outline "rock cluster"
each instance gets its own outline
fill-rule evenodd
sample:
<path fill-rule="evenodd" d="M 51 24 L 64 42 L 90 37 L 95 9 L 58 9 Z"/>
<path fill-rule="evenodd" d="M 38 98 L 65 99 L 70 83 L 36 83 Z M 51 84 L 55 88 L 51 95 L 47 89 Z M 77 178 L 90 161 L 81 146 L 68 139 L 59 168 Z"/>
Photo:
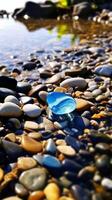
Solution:
<path fill-rule="evenodd" d="M 57 53 L 45 56 L 43 60 L 37 56 L 33 61 L 23 64 L 22 71 L 17 67 L 16 74 L 13 70 L 8 72 L 6 76 L 2 75 L 2 68 L 0 79 L 0 199 L 11 200 L 27 199 L 30 200 L 90 200 L 111 200 L 112 194 L 112 129 L 112 54 L 112 47 L 111 38 L 94 38 L 91 42 L 81 44 L 76 48 L 66 49 Z M 46 100 L 48 93 L 54 91 L 66 93 L 71 96 L 76 100 L 76 109 L 72 112 L 73 120 L 71 121 L 65 116 L 58 116 L 52 113 L 47 104 Z M 41 62 L 41 67 L 38 68 L 37 62 Z"/>

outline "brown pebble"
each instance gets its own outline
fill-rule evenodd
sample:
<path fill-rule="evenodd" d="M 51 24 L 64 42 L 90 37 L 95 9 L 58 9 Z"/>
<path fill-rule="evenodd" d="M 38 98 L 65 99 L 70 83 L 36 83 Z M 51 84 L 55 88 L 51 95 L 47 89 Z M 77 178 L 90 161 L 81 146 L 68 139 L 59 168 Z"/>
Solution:
<path fill-rule="evenodd" d="M 31 153 L 37 153 L 42 151 L 42 144 L 39 142 L 31 138 L 26 135 L 22 135 L 22 139 L 21 144 L 23 148 L 27 151 Z"/>
<path fill-rule="evenodd" d="M 36 166 L 37 164 L 37 163 L 33 158 L 29 157 L 20 157 L 19 159 L 18 157 L 17 165 L 19 169 L 24 170 L 30 169 Z"/>
<path fill-rule="evenodd" d="M 45 187 L 44 192 L 47 199 L 48 200 L 59 200 L 60 194 L 60 190 L 57 184 L 53 183 L 50 183 Z"/>
<path fill-rule="evenodd" d="M 6 139 L 10 141 L 15 143 L 16 141 L 16 135 L 14 133 L 10 133 L 6 135 L 5 138 Z"/>
<path fill-rule="evenodd" d="M 43 191 L 35 191 L 33 192 L 29 195 L 28 200 L 43 200 L 45 196 Z"/>
<path fill-rule="evenodd" d="M 1 182 L 4 176 L 4 172 L 2 168 L 0 168 L 0 182 Z"/>
<path fill-rule="evenodd" d="M 24 129 L 29 130 L 27 129 L 31 130 L 29 129 L 36 130 L 38 129 L 38 124 L 36 122 L 30 121 L 26 121 L 24 124 Z"/>

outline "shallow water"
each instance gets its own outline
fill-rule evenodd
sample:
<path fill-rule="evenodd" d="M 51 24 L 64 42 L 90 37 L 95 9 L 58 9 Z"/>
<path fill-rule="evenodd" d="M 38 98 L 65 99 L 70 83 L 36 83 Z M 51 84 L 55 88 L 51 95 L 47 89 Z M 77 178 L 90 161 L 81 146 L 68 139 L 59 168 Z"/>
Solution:
<path fill-rule="evenodd" d="M 39 50 L 51 51 L 56 50 L 67 48 L 71 46 L 78 45 L 79 41 L 81 40 L 90 39 L 96 35 L 101 36 L 99 35 L 105 34 L 109 35 L 107 34 L 111 33 L 111 30 L 112 26 L 111 26 L 96 24 L 92 22 L 88 22 L 80 21 L 82 22 L 72 21 L 67 21 L 45 20 L 33 20 L 29 19 L 21 21 L 15 21 L 14 19 L 10 18 L 9 19 L 3 18 L 5 19 L 0 19 L 0 64 L 4 64 L 11 68 L 12 65 L 18 60 L 25 60 L 25 58 L 27 58 L 30 53 L 34 53 Z"/>

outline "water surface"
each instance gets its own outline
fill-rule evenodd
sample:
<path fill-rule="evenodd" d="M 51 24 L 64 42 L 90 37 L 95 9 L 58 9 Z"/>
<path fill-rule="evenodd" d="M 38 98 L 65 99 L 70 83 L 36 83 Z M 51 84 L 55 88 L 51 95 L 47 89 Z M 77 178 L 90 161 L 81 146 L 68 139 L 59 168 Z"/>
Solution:
<path fill-rule="evenodd" d="M 112 27 L 105 25 L 96 24 L 92 22 L 81 21 L 81 22 L 69 20 L 69 21 L 46 20 L 34 20 L 30 19 L 19 21 L 14 20 L 10 17 L 9 19 L 3 18 L 5 19 L 0 19 L 0 64 L 12 65 L 12 63 L 16 62 L 16 58 L 22 60 L 26 59 L 30 53 L 34 53 L 39 50 L 51 51 L 56 50 L 67 48 L 71 46 L 78 45 L 79 41 L 83 39 L 90 39 L 94 37 L 96 35 L 100 36 L 104 33 L 105 35 L 111 33 L 111 29 Z M 15 59 L 12 59 L 13 55 Z"/>

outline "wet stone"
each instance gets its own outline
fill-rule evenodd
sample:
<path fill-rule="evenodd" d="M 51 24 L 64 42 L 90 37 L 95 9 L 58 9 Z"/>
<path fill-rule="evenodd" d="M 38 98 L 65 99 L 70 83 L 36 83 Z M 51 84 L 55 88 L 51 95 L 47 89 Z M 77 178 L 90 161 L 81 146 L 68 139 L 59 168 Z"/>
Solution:
<path fill-rule="evenodd" d="M 66 188 L 70 188 L 70 187 L 72 184 L 73 183 L 64 176 L 63 176 L 59 178 L 59 182 L 61 186 Z"/>
<path fill-rule="evenodd" d="M 54 139 L 48 139 L 47 144 L 45 148 L 45 152 L 51 154 L 56 154 L 56 146 L 53 140 Z"/>
<path fill-rule="evenodd" d="M 5 76 L 0 76 L 0 87 L 4 88 L 13 89 L 11 90 L 16 90 L 17 81 L 15 79 Z"/>
<path fill-rule="evenodd" d="M 50 155 L 44 154 L 43 159 L 43 166 L 47 167 L 47 168 L 60 170 L 61 168 L 61 164 L 59 160 L 55 157 Z"/>
<path fill-rule="evenodd" d="M 19 106 L 21 106 L 20 102 L 19 101 L 15 96 L 11 95 L 10 95 L 6 97 L 4 101 L 5 102 L 11 102 Z"/>
<path fill-rule="evenodd" d="M 1 182 L 4 176 L 4 172 L 2 168 L 0 168 L 0 182 Z"/>
<path fill-rule="evenodd" d="M 59 145 L 58 147 L 57 145 L 57 150 L 61 153 L 67 156 L 75 156 L 76 154 L 75 150 L 70 146 L 64 145 Z"/>
<path fill-rule="evenodd" d="M 3 103 L 0 107 L 0 116 L 3 117 L 20 117 L 22 114 L 22 109 L 21 111 L 20 107 L 13 103 L 9 102 L 7 102 Z"/>
<path fill-rule="evenodd" d="M 21 144 L 24 150 L 25 150 L 31 153 L 37 153 L 42 151 L 42 144 L 39 142 L 33 139 L 26 135 L 22 135 L 22 139 Z"/>
<path fill-rule="evenodd" d="M 101 183 L 102 186 L 108 190 L 111 190 L 112 192 L 112 179 L 107 178 L 103 178 L 102 182 Z"/>
<path fill-rule="evenodd" d="M 41 114 L 41 110 L 37 105 L 31 104 L 27 104 L 23 106 L 23 111 L 25 115 L 31 118 L 33 118 L 37 117 Z"/>
<path fill-rule="evenodd" d="M 64 171 L 79 172 L 77 171 L 81 170 L 82 166 L 75 161 L 68 159 L 66 159 L 62 161 L 62 167 Z"/>
<path fill-rule="evenodd" d="M 96 68 L 95 69 L 95 73 L 102 76 L 112 77 L 112 65 L 103 65 L 99 66 Z"/>
<path fill-rule="evenodd" d="M 33 191 L 40 190 L 44 188 L 47 180 L 47 175 L 45 169 L 41 168 L 34 168 L 23 172 L 22 173 L 19 178 L 20 183 L 24 185 L 28 190 Z"/>
<path fill-rule="evenodd" d="M 27 70 L 30 71 L 36 68 L 37 67 L 36 63 L 32 62 L 29 62 L 27 63 L 22 66 L 23 70 Z"/>
<path fill-rule="evenodd" d="M 18 183 L 16 183 L 15 186 L 15 191 L 18 196 L 23 197 L 27 196 L 28 195 L 28 191 L 22 184 Z"/>
<path fill-rule="evenodd" d="M 39 154 L 35 154 L 34 156 L 33 154 L 33 158 L 37 161 L 38 164 L 43 165 L 43 156 Z"/>
<path fill-rule="evenodd" d="M 9 157 L 10 158 L 13 160 L 14 159 L 15 159 L 20 156 L 23 155 L 23 148 L 17 144 L 6 140 L 2 140 L 2 144 L 5 151 Z"/>
<path fill-rule="evenodd" d="M 17 85 L 17 92 L 21 93 L 28 94 L 28 93 L 31 89 L 31 85 L 27 82 L 18 82 Z"/>
<path fill-rule="evenodd" d="M 38 124 L 36 122 L 30 121 L 25 121 L 24 125 L 24 129 L 27 129 L 38 130 Z"/>
<path fill-rule="evenodd" d="M 28 198 L 28 200 L 43 200 L 45 196 L 44 192 L 42 191 L 35 191 L 31 193 L 30 194 Z"/>
<path fill-rule="evenodd" d="M 22 200 L 22 199 L 16 196 L 11 196 L 9 197 L 3 199 L 5 200 Z"/>
<path fill-rule="evenodd" d="M 108 174 L 110 170 L 110 166 L 111 168 L 110 163 L 110 158 L 106 155 L 105 154 L 101 156 L 96 159 L 96 166 L 99 170 L 100 172 L 104 174 Z"/>
<path fill-rule="evenodd" d="M 60 189 L 57 184 L 53 183 L 50 183 L 45 187 L 44 192 L 47 199 L 48 200 L 58 200 L 60 196 Z"/>
<path fill-rule="evenodd" d="M 81 147 L 81 143 L 77 140 L 76 139 L 69 135 L 68 134 L 65 138 L 66 143 L 76 150 L 77 151 L 79 151 Z"/>
<path fill-rule="evenodd" d="M 28 157 L 20 157 L 19 159 L 18 157 L 17 165 L 19 169 L 23 170 L 27 170 L 31 168 L 34 168 L 37 164 L 36 160 L 32 159 L 34 158 Z"/>
<path fill-rule="evenodd" d="M 81 78 L 69 78 L 71 79 L 67 79 L 62 82 L 61 82 L 60 86 L 63 87 L 75 87 L 73 88 L 77 87 L 77 90 L 82 90 L 86 88 L 87 87 L 87 83 L 85 79 Z"/>
<path fill-rule="evenodd" d="M 90 196 L 89 191 L 88 191 L 82 187 L 78 185 L 73 185 L 71 188 L 72 193 L 74 198 L 78 200 L 82 200 L 82 198 L 83 196 L 83 200 L 90 200 Z"/>
<path fill-rule="evenodd" d="M 23 105 L 28 104 L 32 104 L 34 102 L 33 98 L 26 96 L 24 96 L 20 98 L 20 100 Z"/>

